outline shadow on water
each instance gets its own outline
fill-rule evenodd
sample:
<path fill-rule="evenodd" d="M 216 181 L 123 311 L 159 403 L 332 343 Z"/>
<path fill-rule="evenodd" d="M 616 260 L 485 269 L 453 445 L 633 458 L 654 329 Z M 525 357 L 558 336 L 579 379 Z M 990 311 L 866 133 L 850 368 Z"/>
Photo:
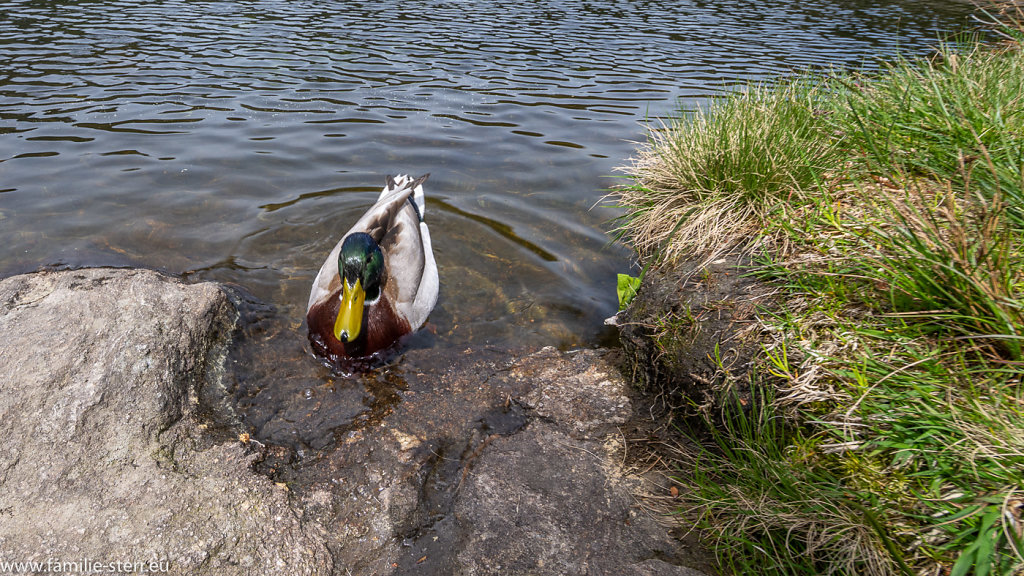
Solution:
<path fill-rule="evenodd" d="M 548 262 L 556 262 L 559 258 L 535 244 L 518 237 L 511 226 L 494 219 L 474 214 L 458 208 L 438 199 L 432 199 L 427 202 L 427 206 L 436 206 L 459 217 L 474 221 L 488 227 L 496 233 L 525 249 Z"/>

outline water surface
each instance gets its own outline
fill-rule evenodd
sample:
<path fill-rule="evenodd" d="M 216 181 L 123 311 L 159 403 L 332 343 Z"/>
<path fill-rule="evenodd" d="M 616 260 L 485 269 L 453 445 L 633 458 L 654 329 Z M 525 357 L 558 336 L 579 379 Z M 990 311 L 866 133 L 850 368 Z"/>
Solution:
<path fill-rule="evenodd" d="M 133 265 L 238 285 L 256 302 L 233 362 L 244 369 L 228 383 L 257 432 L 304 435 L 307 442 L 391 399 L 402 378 L 376 374 L 345 386 L 309 356 L 302 322 L 310 283 L 330 248 L 376 197 L 387 173 L 429 174 L 427 212 L 441 273 L 441 298 L 426 330 L 408 346 L 437 349 L 437 366 L 417 365 L 416 370 L 443 369 L 446 355 L 476 349 L 591 346 L 608 338 L 601 321 L 615 312 L 615 274 L 630 269 L 630 251 L 608 244 L 607 223 L 617 212 L 598 205 L 615 167 L 625 164 L 644 135 L 644 121 L 672 114 L 677 101 L 688 108 L 746 82 L 813 66 L 870 66 L 879 55 L 924 53 L 943 32 L 964 26 L 971 5 L 953 1 L 656 1 L 406 2 L 6 0 L 0 7 L 0 246 L 0 277 L 50 266 Z M 312 424 L 296 407 L 319 392 L 325 412 Z"/>

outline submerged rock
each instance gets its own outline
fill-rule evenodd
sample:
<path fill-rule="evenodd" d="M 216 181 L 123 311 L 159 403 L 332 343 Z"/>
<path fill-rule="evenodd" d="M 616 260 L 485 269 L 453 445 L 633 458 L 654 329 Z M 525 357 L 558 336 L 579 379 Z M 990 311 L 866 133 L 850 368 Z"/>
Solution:
<path fill-rule="evenodd" d="M 288 505 L 288 492 L 250 470 L 254 457 L 236 440 L 218 442 L 198 421 L 197 387 L 219 363 L 235 313 L 224 294 L 215 284 L 186 285 L 147 270 L 92 269 L 17 276 L 0 281 L 0 519 L 0 561 L 164 562 L 172 574 L 330 574 L 332 561 L 317 530 L 303 524 Z"/>

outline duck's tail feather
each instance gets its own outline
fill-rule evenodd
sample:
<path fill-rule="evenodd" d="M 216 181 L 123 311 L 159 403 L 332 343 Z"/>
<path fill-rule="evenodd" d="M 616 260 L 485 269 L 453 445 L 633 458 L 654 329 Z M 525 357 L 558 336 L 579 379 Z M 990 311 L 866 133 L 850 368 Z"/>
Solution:
<path fill-rule="evenodd" d="M 425 210 L 425 199 L 422 185 L 428 178 L 431 175 L 428 173 L 413 180 L 409 175 L 386 176 L 386 185 L 380 197 L 383 197 L 391 192 L 400 189 L 407 189 L 412 191 L 409 197 L 410 202 L 413 206 L 422 223 Z"/>

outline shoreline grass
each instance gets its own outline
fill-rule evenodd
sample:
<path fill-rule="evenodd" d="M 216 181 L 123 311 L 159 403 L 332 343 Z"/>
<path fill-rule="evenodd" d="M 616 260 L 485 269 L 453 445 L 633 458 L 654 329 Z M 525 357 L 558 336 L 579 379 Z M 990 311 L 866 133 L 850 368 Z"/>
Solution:
<path fill-rule="evenodd" d="M 1024 574 L 1024 135 L 1024 16 L 1018 7 L 1004 13 L 1000 32 L 1014 40 L 999 46 L 981 46 L 975 38 L 947 45 L 931 60 L 895 62 L 879 74 L 805 78 L 750 90 L 657 130 L 629 173 L 635 184 L 619 191 L 617 201 L 628 210 L 619 232 L 647 262 L 744 250 L 759 263 L 753 274 L 784 289 L 784 298 L 760 316 L 763 354 L 751 388 L 769 399 L 752 412 L 737 411 L 715 430 L 706 450 L 696 455 L 696 475 L 679 479 L 693 489 L 689 514 L 715 539 L 722 566 L 742 574 Z"/>

